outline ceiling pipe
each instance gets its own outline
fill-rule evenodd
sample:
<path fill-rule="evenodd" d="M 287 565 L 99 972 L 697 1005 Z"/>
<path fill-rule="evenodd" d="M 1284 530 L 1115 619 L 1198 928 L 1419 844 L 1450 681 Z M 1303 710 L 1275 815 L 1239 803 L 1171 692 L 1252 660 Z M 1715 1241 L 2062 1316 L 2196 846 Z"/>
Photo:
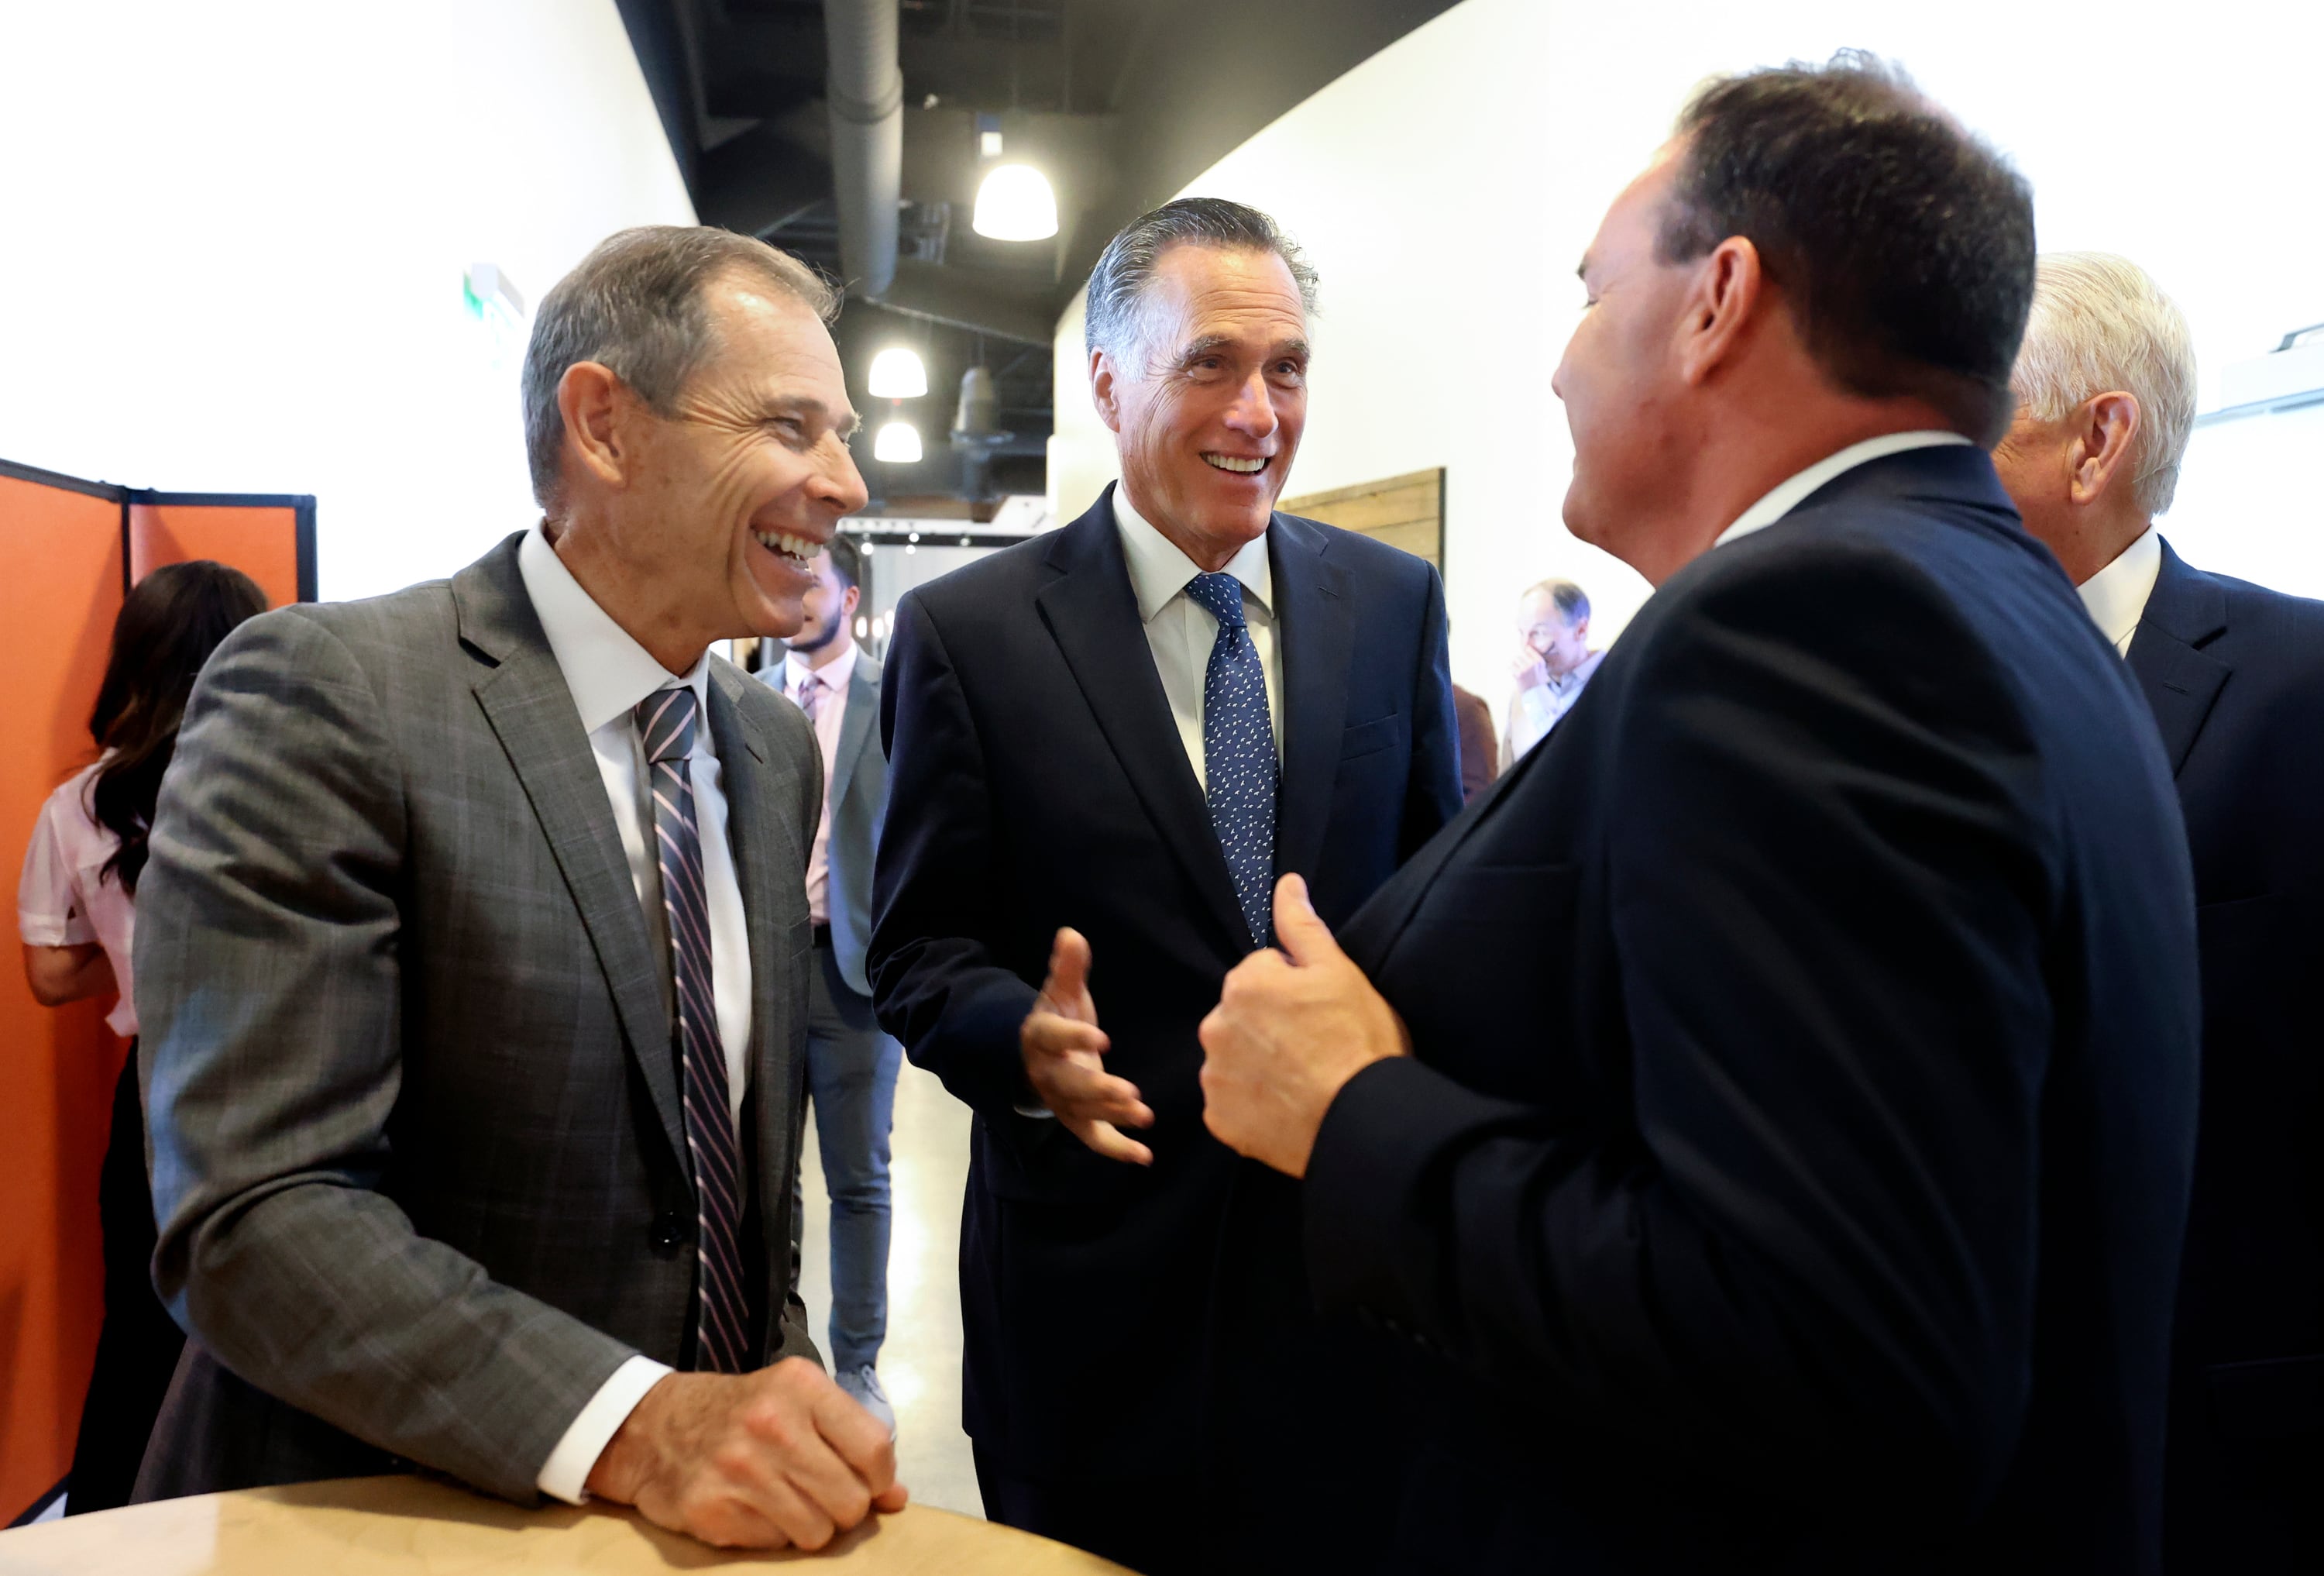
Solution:
<path fill-rule="evenodd" d="M 827 55 L 826 92 L 833 143 L 833 161 L 843 267 L 851 294 L 878 300 L 893 283 L 898 251 L 898 212 L 900 196 L 903 82 L 899 59 L 899 0 L 824 0 Z"/>

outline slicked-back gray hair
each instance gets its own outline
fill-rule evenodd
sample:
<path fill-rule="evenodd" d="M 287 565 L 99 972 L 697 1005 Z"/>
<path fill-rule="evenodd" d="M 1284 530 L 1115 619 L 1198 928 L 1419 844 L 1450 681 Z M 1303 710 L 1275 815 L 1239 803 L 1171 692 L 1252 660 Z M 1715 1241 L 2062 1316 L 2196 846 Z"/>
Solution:
<path fill-rule="evenodd" d="M 2140 266 L 2121 256 L 2098 253 L 2058 253 L 2039 256 L 2032 313 L 2012 379 L 2022 409 L 2039 421 L 2058 421 L 2097 393 L 2126 392 L 2137 401 L 2141 425 L 2128 459 L 2135 503 L 2150 519 L 2169 511 L 2182 458 L 2190 437 L 2197 401 L 2196 363 L 2190 329 L 2181 311 Z"/>
<path fill-rule="evenodd" d="M 837 314 L 838 296 L 805 263 L 755 238 L 709 226 L 643 226 L 620 231 L 599 244 L 545 296 L 537 309 L 523 367 L 521 385 L 528 459 L 535 496 L 545 511 L 557 509 L 564 427 L 557 392 L 566 371 L 586 360 L 608 367 L 654 411 L 668 416 L 685 382 L 715 350 L 713 324 L 704 298 L 708 284 L 731 273 L 764 283 L 799 300 L 826 324 Z"/>
<path fill-rule="evenodd" d="M 1314 312 L 1318 276 L 1300 250 L 1268 215 L 1241 204 L 1215 198 L 1177 198 L 1133 220 L 1111 241 L 1092 272 L 1086 292 L 1085 346 L 1146 369 L 1134 353 L 1145 349 L 1142 299 L 1163 253 L 1181 244 L 1270 253 L 1283 260 L 1298 290 L 1305 311 Z"/>

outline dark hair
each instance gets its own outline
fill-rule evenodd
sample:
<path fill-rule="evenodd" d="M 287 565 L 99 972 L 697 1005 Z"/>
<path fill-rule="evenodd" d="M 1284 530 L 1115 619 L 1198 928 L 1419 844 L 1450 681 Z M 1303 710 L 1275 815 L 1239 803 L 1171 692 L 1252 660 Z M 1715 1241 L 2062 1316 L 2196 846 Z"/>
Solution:
<path fill-rule="evenodd" d="M 119 845 L 99 871 L 134 895 L 147 856 L 147 839 L 162 778 L 170 763 L 190 690 L 205 661 L 236 626 L 267 609 L 265 595 L 247 575 L 216 561 L 199 560 L 156 567 L 131 589 L 115 620 L 107 665 L 89 722 L 90 734 L 105 755 L 88 794 L 93 819 L 117 837 Z"/>
<path fill-rule="evenodd" d="M 723 276 L 740 272 L 798 299 L 827 324 L 836 315 L 840 298 L 802 261 L 756 238 L 710 226 L 640 226 L 617 233 L 602 242 L 548 292 L 537 309 L 522 371 L 521 391 L 529 466 L 536 499 L 546 509 L 555 509 L 564 430 L 557 392 L 566 372 L 583 360 L 604 364 L 657 412 L 668 416 L 684 382 L 713 350 L 711 321 L 702 298 L 707 286 Z"/>
<path fill-rule="evenodd" d="M 1930 402 L 1960 431 L 1989 447 L 2007 430 L 2011 411 L 2010 375 L 2033 300 L 2035 253 L 2031 188 L 2004 160 L 1921 94 L 1904 72 L 1863 51 L 1843 51 L 1823 67 L 1799 62 L 1714 80 L 1692 97 L 1677 124 L 1685 146 L 1656 248 L 1662 263 L 1692 261 L 1737 235 L 1753 242 L 1767 278 L 1782 290 L 1811 354 L 1844 389 L 1865 397 L 1915 396 Z"/>
<path fill-rule="evenodd" d="M 1241 204 L 1213 197 L 1174 199 L 1129 223 L 1108 244 L 1092 272 L 1085 296 L 1085 347 L 1120 355 L 1139 336 L 1139 302 L 1163 254 L 1176 244 L 1194 244 L 1232 250 L 1268 252 L 1280 258 L 1289 271 L 1307 312 L 1315 310 L 1318 276 L 1297 246 L 1267 214 Z"/>
<path fill-rule="evenodd" d="M 844 534 L 835 534 L 825 548 L 835 574 L 846 587 L 856 588 L 862 585 L 862 565 L 861 551 L 854 541 Z"/>

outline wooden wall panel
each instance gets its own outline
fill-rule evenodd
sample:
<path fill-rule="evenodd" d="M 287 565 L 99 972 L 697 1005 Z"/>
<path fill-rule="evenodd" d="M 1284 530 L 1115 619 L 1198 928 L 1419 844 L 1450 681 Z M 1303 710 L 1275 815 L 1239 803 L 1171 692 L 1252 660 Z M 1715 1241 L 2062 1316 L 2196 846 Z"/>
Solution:
<path fill-rule="evenodd" d="M 1282 512 L 1367 534 L 1426 560 L 1443 573 L 1443 469 L 1439 467 L 1386 479 L 1283 500 L 1278 506 Z"/>
<path fill-rule="evenodd" d="M 103 1024 L 109 1001 L 86 1001 L 58 1011 L 33 1001 L 13 945 L 0 972 L 0 1525 L 27 1508 L 66 1473 L 101 1316 L 102 1274 L 96 1177 L 107 1137 L 111 1094 L 126 1047 Z M 7 678 L 0 692 L 0 871 L 14 890 L 38 808 L 60 781 L 95 757 L 86 728 L 124 593 L 124 537 L 118 501 L 0 474 L 0 548 L 9 566 L 0 579 L 0 631 L 5 631 Z"/>

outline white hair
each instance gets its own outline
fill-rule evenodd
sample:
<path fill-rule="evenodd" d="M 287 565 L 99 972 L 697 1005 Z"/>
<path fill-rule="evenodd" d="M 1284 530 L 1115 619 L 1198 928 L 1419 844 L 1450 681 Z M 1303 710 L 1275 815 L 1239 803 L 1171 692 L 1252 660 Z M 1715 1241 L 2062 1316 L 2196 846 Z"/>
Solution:
<path fill-rule="evenodd" d="M 2149 519 L 2169 511 L 2193 423 L 2196 402 L 2196 364 L 2190 330 L 2179 309 L 2140 266 L 2120 256 L 2098 253 L 2057 253 L 2040 256 L 2031 314 L 2012 380 L 2021 409 L 2039 420 L 2057 421 L 2097 394 L 2120 390 L 2136 400 L 2142 423 L 2128 459 L 2135 502 Z"/>

